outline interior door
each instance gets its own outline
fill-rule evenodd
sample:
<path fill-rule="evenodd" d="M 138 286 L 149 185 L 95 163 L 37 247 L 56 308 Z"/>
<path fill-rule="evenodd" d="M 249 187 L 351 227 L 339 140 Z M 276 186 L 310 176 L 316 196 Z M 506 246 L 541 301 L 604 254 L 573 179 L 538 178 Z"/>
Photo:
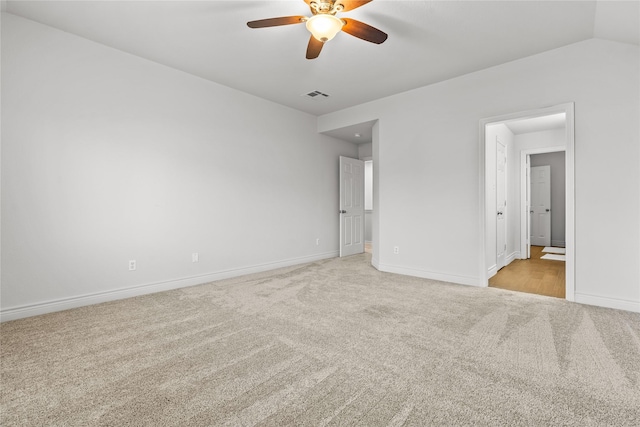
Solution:
<path fill-rule="evenodd" d="M 531 167 L 531 207 L 530 211 L 531 217 L 531 236 L 530 241 L 532 245 L 543 246 L 550 246 L 551 238 L 551 226 L 550 213 L 551 209 L 550 202 L 550 166 L 545 166 Z"/>
<path fill-rule="evenodd" d="M 364 252 L 364 161 L 340 156 L 340 174 L 339 178 L 340 184 L 340 257 L 356 254 Z"/>
<path fill-rule="evenodd" d="M 496 257 L 496 266 L 498 270 L 506 265 L 506 227 L 507 205 L 506 194 L 507 196 L 507 186 L 506 171 L 507 163 L 506 146 L 497 139 L 496 150 L 496 163 L 497 167 L 496 180 Z"/>

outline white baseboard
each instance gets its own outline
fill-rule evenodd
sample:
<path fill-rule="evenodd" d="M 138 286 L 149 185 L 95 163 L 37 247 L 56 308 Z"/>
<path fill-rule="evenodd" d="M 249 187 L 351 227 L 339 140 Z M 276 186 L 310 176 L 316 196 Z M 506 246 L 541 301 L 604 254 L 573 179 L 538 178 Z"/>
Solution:
<path fill-rule="evenodd" d="M 576 293 L 574 295 L 574 301 L 578 303 L 603 307 L 616 309 L 640 313 L 640 301 L 634 301 L 622 300 L 598 296 Z"/>
<path fill-rule="evenodd" d="M 516 259 L 519 259 L 520 254 L 519 250 L 514 252 L 506 256 L 505 261 L 505 266 L 509 265 L 512 262 Z M 498 271 L 497 265 L 495 264 L 488 268 L 487 274 L 487 278 L 489 279 L 496 275 Z"/>
<path fill-rule="evenodd" d="M 373 267 L 380 271 L 380 267 L 379 260 L 377 258 L 373 258 L 372 256 L 371 264 Z"/>
<path fill-rule="evenodd" d="M 497 269 L 497 265 L 495 264 L 488 268 L 487 277 L 488 279 L 496 275 L 498 270 Z"/>
<path fill-rule="evenodd" d="M 566 242 L 564 241 L 555 240 L 551 240 L 551 246 L 554 247 L 566 247 Z"/>
<path fill-rule="evenodd" d="M 375 268 L 381 271 L 404 275 L 442 281 L 457 284 L 482 287 L 480 278 L 476 277 L 454 275 L 411 268 L 382 264 Z"/>
<path fill-rule="evenodd" d="M 312 262 L 339 256 L 339 250 L 324 253 L 251 266 L 173 280 L 142 285 L 109 291 L 49 301 L 29 305 L 7 308 L 0 311 L 0 322 L 13 320 L 95 304 L 143 295 L 197 285 L 229 278 Z"/>

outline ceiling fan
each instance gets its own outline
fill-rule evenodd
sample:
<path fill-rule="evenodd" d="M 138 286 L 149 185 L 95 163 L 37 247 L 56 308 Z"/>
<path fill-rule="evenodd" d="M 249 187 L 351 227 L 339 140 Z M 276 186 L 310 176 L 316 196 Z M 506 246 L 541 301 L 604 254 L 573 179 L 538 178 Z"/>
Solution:
<path fill-rule="evenodd" d="M 335 16 L 338 12 L 349 11 L 371 2 L 372 0 L 304 0 L 309 6 L 313 16 L 309 17 L 303 16 L 288 16 L 251 21 L 246 24 L 251 28 L 261 28 L 285 25 L 304 23 L 311 34 L 306 54 L 306 59 L 314 59 L 318 57 L 325 43 L 333 38 L 338 32 L 343 31 L 351 35 L 369 42 L 381 44 L 388 38 L 387 34 L 372 26 L 350 18 L 339 18 Z"/>

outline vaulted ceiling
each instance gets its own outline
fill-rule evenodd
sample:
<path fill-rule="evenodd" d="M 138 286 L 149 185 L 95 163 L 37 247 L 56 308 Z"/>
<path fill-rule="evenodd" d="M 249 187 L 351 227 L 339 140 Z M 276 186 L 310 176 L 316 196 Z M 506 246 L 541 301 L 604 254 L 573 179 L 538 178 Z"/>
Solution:
<path fill-rule="evenodd" d="M 304 59 L 309 36 L 304 24 L 258 29 L 247 28 L 246 21 L 281 16 L 310 15 L 308 5 L 302 0 L 270 1 L 60 1 L 10 1 L 3 6 L 6 11 L 197 76 L 315 115 L 327 113 L 595 37 L 639 44 L 639 1 L 402 1 L 378 0 L 339 15 L 365 22 L 388 33 L 389 39 L 381 45 L 369 43 L 341 32 L 325 45 L 319 58 L 312 60 Z M 315 90 L 331 95 L 312 98 L 302 95 Z"/>

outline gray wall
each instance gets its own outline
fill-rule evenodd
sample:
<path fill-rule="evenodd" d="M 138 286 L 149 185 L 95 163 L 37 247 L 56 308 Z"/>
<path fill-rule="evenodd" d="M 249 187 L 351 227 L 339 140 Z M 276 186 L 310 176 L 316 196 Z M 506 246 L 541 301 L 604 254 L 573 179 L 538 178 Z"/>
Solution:
<path fill-rule="evenodd" d="M 536 154 L 531 156 L 531 167 L 549 165 L 551 177 L 551 244 L 554 246 L 564 246 L 565 242 L 565 152 L 555 152 L 553 153 Z"/>
<path fill-rule="evenodd" d="M 338 156 L 357 157 L 357 146 L 317 133 L 317 118 L 21 18 L 2 14 L 2 307 L 3 319 L 197 283 L 337 255 L 338 246 Z M 128 260 L 137 260 L 137 271 L 128 271 Z M 199 252 L 200 261 L 192 264 L 191 253 Z"/>

